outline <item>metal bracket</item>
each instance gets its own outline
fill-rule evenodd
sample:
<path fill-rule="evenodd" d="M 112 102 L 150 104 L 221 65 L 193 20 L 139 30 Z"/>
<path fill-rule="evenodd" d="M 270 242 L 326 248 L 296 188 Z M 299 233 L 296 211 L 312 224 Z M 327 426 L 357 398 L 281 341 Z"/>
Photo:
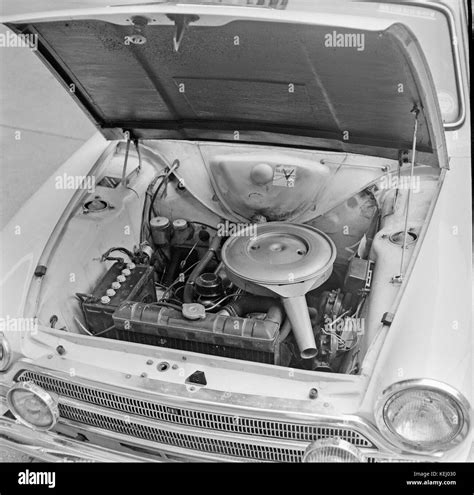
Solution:
<path fill-rule="evenodd" d="M 390 326 L 392 323 L 394 318 L 394 314 L 389 312 L 387 312 L 383 314 L 381 321 L 384 325 Z"/>
<path fill-rule="evenodd" d="M 173 39 L 173 50 L 177 53 L 183 40 L 185 32 L 191 22 L 195 22 L 199 20 L 199 16 L 193 15 L 171 15 L 166 16 L 175 23 L 175 31 Z"/>
<path fill-rule="evenodd" d="M 47 267 L 43 265 L 39 265 L 35 268 L 34 275 L 36 277 L 44 277 L 47 271 Z"/>

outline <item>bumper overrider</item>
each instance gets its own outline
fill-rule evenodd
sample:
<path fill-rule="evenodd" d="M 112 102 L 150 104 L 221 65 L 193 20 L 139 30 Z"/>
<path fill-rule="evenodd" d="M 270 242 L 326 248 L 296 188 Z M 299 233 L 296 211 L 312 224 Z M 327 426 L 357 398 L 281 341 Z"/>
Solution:
<path fill-rule="evenodd" d="M 407 454 L 387 442 L 374 425 L 357 416 L 350 415 L 339 417 L 324 416 L 298 419 L 294 416 L 275 416 L 266 411 L 257 412 L 253 409 L 222 407 L 222 404 L 197 404 L 184 399 L 153 397 L 145 391 L 133 391 L 62 374 L 23 363 L 15 372 L 13 385 L 1 386 L 0 449 L 20 453 L 34 460 L 53 462 L 129 462 L 140 461 L 171 462 L 175 461 L 282 462 L 420 462 L 444 460 L 440 455 Z M 33 415 L 28 421 L 16 408 L 23 407 L 25 397 L 30 398 L 29 406 Z M 39 427 L 34 418 L 40 408 L 44 408 L 44 419 Z"/>

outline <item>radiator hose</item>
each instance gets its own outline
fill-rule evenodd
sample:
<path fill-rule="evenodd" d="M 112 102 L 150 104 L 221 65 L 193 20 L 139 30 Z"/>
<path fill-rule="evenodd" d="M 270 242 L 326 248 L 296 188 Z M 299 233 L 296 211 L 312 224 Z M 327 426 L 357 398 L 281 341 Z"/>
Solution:
<path fill-rule="evenodd" d="M 183 298 L 184 303 L 192 303 L 194 294 L 194 285 L 196 280 L 202 272 L 203 273 L 206 267 L 212 259 L 217 250 L 220 248 L 221 239 L 217 234 L 211 242 L 208 250 L 198 263 L 191 273 L 186 282 L 184 287 Z"/>
<path fill-rule="evenodd" d="M 230 303 L 226 304 L 222 311 L 226 311 L 231 316 L 243 316 L 250 313 L 266 313 L 272 306 L 280 304 L 279 303 L 278 299 L 269 297 L 249 296 L 245 295 Z"/>
<path fill-rule="evenodd" d="M 238 299 L 228 304 L 219 311 L 219 314 L 225 314 L 229 316 L 236 316 L 243 317 L 250 313 L 266 313 L 265 320 L 281 324 L 283 320 L 283 310 L 280 303 L 277 299 L 269 297 L 243 296 Z"/>

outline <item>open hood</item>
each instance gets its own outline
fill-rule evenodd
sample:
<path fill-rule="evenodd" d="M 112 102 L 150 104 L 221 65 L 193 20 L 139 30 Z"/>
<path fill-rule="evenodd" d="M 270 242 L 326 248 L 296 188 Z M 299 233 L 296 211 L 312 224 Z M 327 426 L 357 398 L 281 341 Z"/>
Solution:
<path fill-rule="evenodd" d="M 442 122 L 431 75 L 416 38 L 404 25 L 397 23 L 381 29 L 352 29 L 339 24 L 316 24 L 281 20 L 227 18 L 220 16 L 170 14 L 130 16 L 121 24 L 114 17 L 51 19 L 7 23 L 17 33 L 37 35 L 37 52 L 66 86 L 106 137 L 110 139 L 121 137 L 126 130 L 135 138 L 157 139 L 220 140 L 312 147 L 396 158 L 401 150 L 411 150 L 415 115 L 412 109 L 419 109 L 417 151 L 431 155 L 435 164 L 444 161 L 445 149 Z"/>

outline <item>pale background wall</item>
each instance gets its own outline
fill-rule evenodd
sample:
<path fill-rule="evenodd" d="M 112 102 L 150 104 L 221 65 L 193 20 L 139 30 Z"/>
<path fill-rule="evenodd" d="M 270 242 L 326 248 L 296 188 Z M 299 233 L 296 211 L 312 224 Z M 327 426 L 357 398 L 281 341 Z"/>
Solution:
<path fill-rule="evenodd" d="M 31 195 L 78 147 L 94 133 L 95 128 L 79 109 L 66 91 L 56 80 L 38 58 L 27 48 L 2 47 L 0 51 L 0 230 Z M 5 33 L 7 29 L 0 25 L 0 33 Z"/>

